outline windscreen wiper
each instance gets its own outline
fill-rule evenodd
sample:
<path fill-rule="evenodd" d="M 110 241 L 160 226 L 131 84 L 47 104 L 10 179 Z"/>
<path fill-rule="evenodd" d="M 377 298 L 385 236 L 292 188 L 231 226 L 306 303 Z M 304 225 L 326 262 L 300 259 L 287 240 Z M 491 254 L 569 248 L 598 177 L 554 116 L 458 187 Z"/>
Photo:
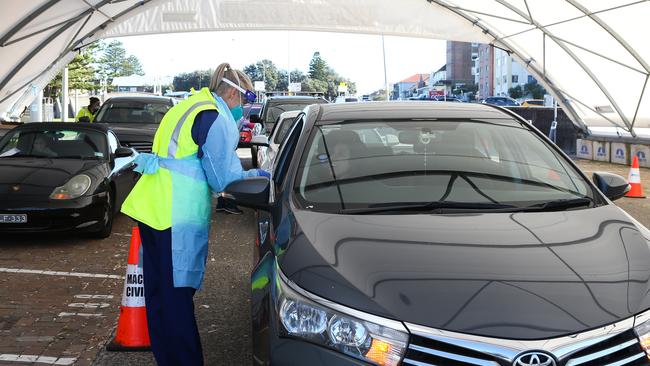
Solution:
<path fill-rule="evenodd" d="M 433 202 L 410 204 L 383 204 L 379 206 L 374 206 L 362 208 L 357 208 L 343 209 L 339 210 L 339 214 L 367 214 L 406 211 L 440 213 L 486 212 L 510 212 L 519 210 L 520 208 L 516 206 L 496 203 L 473 203 L 442 201 L 433 201 Z"/>
<path fill-rule="evenodd" d="M 592 207 L 594 203 L 593 199 L 587 196 L 575 198 L 554 200 L 525 207 L 521 207 L 521 211 L 560 211 L 569 209 L 573 208 L 586 207 Z"/>

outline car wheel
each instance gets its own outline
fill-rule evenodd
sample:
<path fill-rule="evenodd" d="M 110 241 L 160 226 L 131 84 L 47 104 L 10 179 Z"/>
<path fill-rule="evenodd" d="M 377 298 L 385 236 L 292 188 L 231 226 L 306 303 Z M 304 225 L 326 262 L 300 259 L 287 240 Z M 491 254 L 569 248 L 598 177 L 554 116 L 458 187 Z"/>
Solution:
<path fill-rule="evenodd" d="M 97 238 L 105 238 L 109 237 L 112 231 L 113 219 L 114 214 L 113 210 L 113 194 L 111 188 L 107 192 L 107 200 L 104 213 L 103 221 L 99 230 L 92 234 Z"/>
<path fill-rule="evenodd" d="M 257 148 L 253 147 L 251 147 L 251 153 L 252 157 L 251 159 L 253 168 L 258 168 L 259 165 L 257 155 Z"/>

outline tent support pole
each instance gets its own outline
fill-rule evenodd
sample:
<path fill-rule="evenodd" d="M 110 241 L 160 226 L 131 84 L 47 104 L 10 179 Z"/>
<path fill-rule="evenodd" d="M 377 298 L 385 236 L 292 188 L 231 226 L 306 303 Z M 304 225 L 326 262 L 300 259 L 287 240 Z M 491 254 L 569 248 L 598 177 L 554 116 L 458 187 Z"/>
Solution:
<path fill-rule="evenodd" d="M 63 122 L 68 122 L 68 107 L 69 101 L 68 103 L 69 98 L 68 87 L 68 67 L 66 66 L 63 71 L 62 80 L 62 95 L 61 120 Z"/>

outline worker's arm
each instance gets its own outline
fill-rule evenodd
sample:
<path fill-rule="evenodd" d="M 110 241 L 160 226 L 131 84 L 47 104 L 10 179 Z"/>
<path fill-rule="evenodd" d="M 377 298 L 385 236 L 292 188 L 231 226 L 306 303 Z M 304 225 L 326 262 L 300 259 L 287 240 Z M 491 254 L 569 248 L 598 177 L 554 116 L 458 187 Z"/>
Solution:
<path fill-rule="evenodd" d="M 222 192 L 227 185 L 233 181 L 253 176 L 259 176 L 258 169 L 247 170 L 243 170 L 240 160 L 236 153 L 236 149 L 239 138 L 239 133 L 237 130 L 237 126 L 215 111 L 207 111 L 199 114 L 196 118 L 192 130 L 192 135 L 194 140 L 199 146 L 199 156 L 209 184 L 213 191 L 218 192 Z"/>

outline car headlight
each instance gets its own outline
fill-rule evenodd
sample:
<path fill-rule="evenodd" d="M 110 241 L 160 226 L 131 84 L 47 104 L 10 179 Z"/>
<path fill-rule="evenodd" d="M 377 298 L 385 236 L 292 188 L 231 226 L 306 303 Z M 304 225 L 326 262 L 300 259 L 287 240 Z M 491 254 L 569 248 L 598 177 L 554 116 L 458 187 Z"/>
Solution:
<path fill-rule="evenodd" d="M 62 186 L 58 187 L 54 189 L 50 196 L 51 199 L 63 199 L 61 200 L 78 198 L 87 192 L 91 185 L 91 178 L 85 174 L 81 174 L 75 176 Z"/>
<path fill-rule="evenodd" d="M 636 334 L 639 339 L 641 347 L 645 352 L 648 359 L 650 360 L 650 311 L 643 312 L 645 313 L 640 314 L 635 317 L 634 326 L 634 330 Z"/>
<path fill-rule="evenodd" d="M 278 279 L 276 282 L 279 292 L 277 308 L 283 335 L 297 337 L 327 347 L 372 364 L 383 366 L 394 366 L 399 364 L 406 351 L 409 334 L 401 322 L 382 318 L 345 307 L 304 291 L 285 277 L 277 266 Z"/>

